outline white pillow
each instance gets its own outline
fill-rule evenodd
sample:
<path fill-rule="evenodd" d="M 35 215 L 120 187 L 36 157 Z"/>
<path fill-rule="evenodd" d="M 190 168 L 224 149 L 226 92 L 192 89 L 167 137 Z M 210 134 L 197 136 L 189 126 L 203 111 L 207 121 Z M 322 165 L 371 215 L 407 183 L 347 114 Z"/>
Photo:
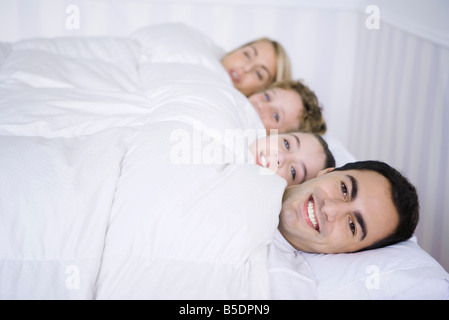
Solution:
<path fill-rule="evenodd" d="M 336 167 L 339 167 L 344 165 L 347 163 L 353 162 L 357 161 L 354 155 L 351 154 L 341 141 L 333 137 L 328 134 L 324 134 L 323 137 L 327 143 L 331 152 L 332 152 L 336 162 Z"/>
<path fill-rule="evenodd" d="M 317 295 L 319 299 L 449 299 L 449 274 L 428 254 L 416 244 L 416 237 L 407 241 L 383 248 L 369 251 L 347 254 L 312 254 L 302 253 L 313 271 L 317 284 Z"/>

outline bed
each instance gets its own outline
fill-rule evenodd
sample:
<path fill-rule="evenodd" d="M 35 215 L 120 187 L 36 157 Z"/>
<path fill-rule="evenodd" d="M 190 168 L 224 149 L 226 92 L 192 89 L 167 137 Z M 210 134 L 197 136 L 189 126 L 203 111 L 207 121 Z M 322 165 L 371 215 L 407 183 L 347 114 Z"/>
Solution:
<path fill-rule="evenodd" d="M 0 44 L 0 299 L 277 299 L 286 297 L 277 294 L 290 279 L 295 279 L 288 299 L 305 298 L 301 284 L 314 287 L 307 299 L 422 299 L 449 299 L 449 276 L 441 266 L 419 247 L 415 239 L 384 249 L 348 255 L 317 255 L 287 251 L 283 253 L 290 263 L 273 271 L 266 259 L 276 231 L 282 196 L 286 181 L 252 164 L 246 147 L 266 131 L 246 98 L 235 89 L 220 63 L 220 58 L 224 53 L 212 40 L 196 30 L 180 24 L 146 26 L 127 37 L 104 37 L 33 39 Z M 327 136 L 338 165 L 354 159 L 342 145 Z M 306 262 L 312 278 L 305 278 L 294 262 L 298 253 Z"/>

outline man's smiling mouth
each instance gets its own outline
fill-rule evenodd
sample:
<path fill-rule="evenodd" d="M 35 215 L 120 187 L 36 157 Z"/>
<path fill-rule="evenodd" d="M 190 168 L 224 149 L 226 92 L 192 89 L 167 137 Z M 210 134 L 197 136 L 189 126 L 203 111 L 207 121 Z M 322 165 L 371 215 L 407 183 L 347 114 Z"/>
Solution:
<path fill-rule="evenodd" d="M 319 231 L 319 225 L 317 219 L 315 215 L 315 204 L 312 196 L 311 196 L 308 201 L 307 206 L 307 214 L 308 218 L 312 225 L 315 230 Z"/>

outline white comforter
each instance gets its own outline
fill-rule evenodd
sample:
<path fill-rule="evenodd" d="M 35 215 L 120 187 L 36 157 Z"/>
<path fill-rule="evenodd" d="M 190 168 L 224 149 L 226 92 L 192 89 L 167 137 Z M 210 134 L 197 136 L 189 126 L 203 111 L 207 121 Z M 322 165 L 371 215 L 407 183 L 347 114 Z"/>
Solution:
<path fill-rule="evenodd" d="M 219 61 L 222 51 L 201 34 L 181 25 L 146 27 L 126 38 L 87 38 L 37 39 L 0 44 L 0 299 L 107 299 L 120 298 L 221 299 L 270 298 L 267 249 L 277 225 L 285 181 L 250 163 L 245 148 L 237 148 L 232 133 L 252 129 L 263 133 L 263 126 L 247 99 L 234 89 Z M 220 162 L 216 146 L 229 151 L 231 156 Z"/>

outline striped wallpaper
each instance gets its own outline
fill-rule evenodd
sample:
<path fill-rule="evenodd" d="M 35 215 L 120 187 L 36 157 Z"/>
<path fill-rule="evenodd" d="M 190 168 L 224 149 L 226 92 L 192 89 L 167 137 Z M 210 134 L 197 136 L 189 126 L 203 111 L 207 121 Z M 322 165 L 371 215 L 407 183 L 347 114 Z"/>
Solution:
<path fill-rule="evenodd" d="M 355 78 L 352 104 L 353 110 L 348 140 L 350 149 L 358 159 L 377 159 L 385 161 L 405 173 L 418 189 L 421 205 L 421 218 L 417 233 L 418 242 L 449 271 L 449 87 L 449 49 L 412 35 L 402 30 L 383 22 L 379 30 L 361 30 L 355 72 Z"/>

